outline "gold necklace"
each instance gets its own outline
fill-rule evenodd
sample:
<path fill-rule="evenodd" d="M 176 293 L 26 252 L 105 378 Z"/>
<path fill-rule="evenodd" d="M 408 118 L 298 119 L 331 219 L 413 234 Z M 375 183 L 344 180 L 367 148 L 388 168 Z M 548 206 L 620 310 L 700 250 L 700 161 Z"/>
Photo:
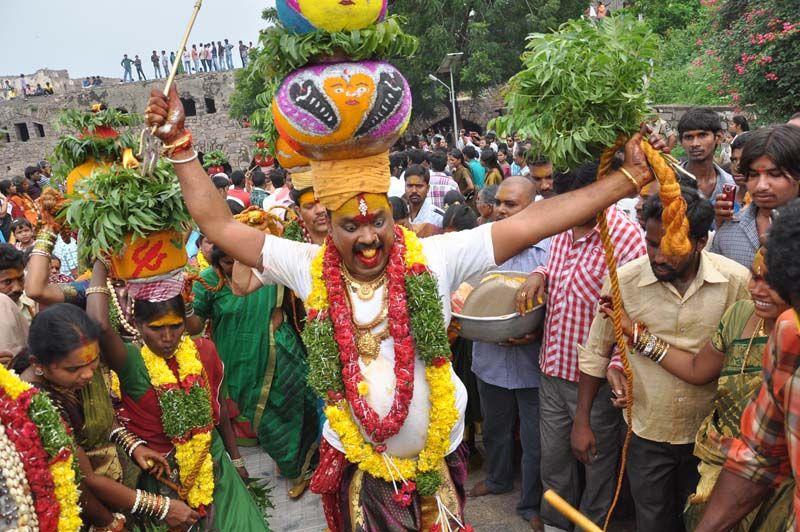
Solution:
<path fill-rule="evenodd" d="M 380 332 L 374 333 L 373 329 L 384 321 L 388 315 L 388 287 L 384 287 L 382 302 L 382 307 L 375 318 L 369 322 L 363 324 L 356 321 L 353 303 L 351 299 L 352 295 L 348 293 L 346 301 L 351 313 L 351 320 L 354 326 L 356 348 L 358 349 L 359 356 L 367 366 L 379 356 L 381 343 L 390 337 L 388 323 Z"/>
<path fill-rule="evenodd" d="M 344 280 L 352 292 L 356 293 L 360 300 L 364 301 L 368 301 L 373 298 L 376 290 L 386 282 L 386 270 L 384 270 L 380 276 L 373 280 L 364 282 L 355 280 L 345 266 L 342 263 L 341 269 Z"/>

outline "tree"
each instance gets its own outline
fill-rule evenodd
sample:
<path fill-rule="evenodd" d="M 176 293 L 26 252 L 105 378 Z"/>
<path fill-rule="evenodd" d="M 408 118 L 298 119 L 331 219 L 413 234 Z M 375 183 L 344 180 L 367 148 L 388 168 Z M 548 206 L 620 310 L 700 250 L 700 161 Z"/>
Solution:
<path fill-rule="evenodd" d="M 717 14 L 716 49 L 721 59 L 724 75 L 724 82 L 733 101 L 739 105 L 753 104 L 761 122 L 784 122 L 797 110 L 800 99 L 800 17 L 798 13 L 796 0 L 730 0 L 721 6 Z M 715 0 L 705 0 L 713 4 Z"/>
<path fill-rule="evenodd" d="M 701 3 L 696 0 L 636 0 L 633 5 L 634 12 L 642 15 L 656 33 L 666 35 L 668 31 L 683 28 L 696 19 L 702 8 Z"/>
<path fill-rule="evenodd" d="M 428 78 L 437 68 L 447 53 L 464 52 L 463 62 L 455 74 L 456 92 L 465 92 L 477 97 L 485 89 L 503 84 L 522 67 L 520 57 L 525 45 L 526 37 L 532 32 L 554 30 L 562 21 L 581 15 L 584 2 L 577 0 L 560 1 L 554 0 L 539 1 L 527 0 L 396 0 L 390 11 L 408 18 L 404 30 L 420 39 L 420 47 L 414 59 L 397 61 L 396 66 L 404 73 L 412 89 L 415 116 L 431 117 L 437 105 L 443 103 L 450 109 L 447 92 L 441 85 L 435 84 Z"/>

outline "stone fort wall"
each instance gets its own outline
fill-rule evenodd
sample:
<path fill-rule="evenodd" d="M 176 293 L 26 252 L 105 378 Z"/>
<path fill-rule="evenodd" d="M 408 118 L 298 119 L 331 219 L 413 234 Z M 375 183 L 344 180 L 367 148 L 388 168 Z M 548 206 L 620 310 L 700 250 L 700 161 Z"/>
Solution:
<path fill-rule="evenodd" d="M 60 134 L 55 123 L 56 118 L 60 111 L 71 108 L 87 110 L 95 103 L 103 103 L 110 107 L 122 108 L 130 112 L 143 113 L 151 89 L 163 89 L 164 79 L 123 84 L 107 84 L 90 89 L 75 88 L 63 93 L 47 97 L 32 97 L 0 102 L 0 128 L 6 130 L 6 134 L 0 134 L 0 178 L 23 174 L 25 167 L 36 163 L 51 153 Z M 196 74 L 191 76 L 180 76 L 175 80 L 188 115 L 192 115 L 192 106 L 195 116 L 187 116 L 186 124 L 192 129 L 196 148 L 205 152 L 215 149 L 226 151 L 233 168 L 248 168 L 254 144 L 250 139 L 254 132 L 229 117 L 229 99 L 234 89 L 235 71 Z"/>

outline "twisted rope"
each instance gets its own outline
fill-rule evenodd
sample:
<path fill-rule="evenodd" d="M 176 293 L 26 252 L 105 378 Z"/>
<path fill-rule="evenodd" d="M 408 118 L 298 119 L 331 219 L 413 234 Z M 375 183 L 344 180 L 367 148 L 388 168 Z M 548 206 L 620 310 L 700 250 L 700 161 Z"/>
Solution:
<path fill-rule="evenodd" d="M 613 308 L 612 317 L 616 346 L 620 356 L 627 385 L 627 394 L 626 413 L 628 424 L 621 455 L 621 463 L 614 496 L 602 530 L 607 530 L 621 492 L 630 442 L 632 437 L 633 411 L 633 374 L 629 363 L 627 344 L 622 325 L 622 312 L 623 308 L 613 244 L 607 220 L 607 209 L 597 214 L 597 220 L 609 275 Z M 686 216 L 686 203 L 681 194 L 680 186 L 674 172 L 658 151 L 646 141 L 642 141 L 641 147 L 660 185 L 659 193 L 663 205 L 662 222 L 666 231 L 660 245 L 664 254 L 672 256 L 685 256 L 692 250 L 688 237 L 689 226 Z M 616 152 L 623 146 L 627 139 L 621 136 L 613 146 L 605 150 L 600 159 L 597 177 L 598 181 L 606 176 Z"/>

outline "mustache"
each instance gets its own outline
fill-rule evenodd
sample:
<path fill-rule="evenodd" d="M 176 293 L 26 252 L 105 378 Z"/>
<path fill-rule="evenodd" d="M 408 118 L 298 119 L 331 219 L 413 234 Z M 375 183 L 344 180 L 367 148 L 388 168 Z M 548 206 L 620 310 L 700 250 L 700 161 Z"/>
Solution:
<path fill-rule="evenodd" d="M 356 243 L 353 248 L 355 253 L 359 253 L 371 249 L 378 251 L 382 250 L 384 246 L 382 240 L 378 240 L 371 244 Z"/>

